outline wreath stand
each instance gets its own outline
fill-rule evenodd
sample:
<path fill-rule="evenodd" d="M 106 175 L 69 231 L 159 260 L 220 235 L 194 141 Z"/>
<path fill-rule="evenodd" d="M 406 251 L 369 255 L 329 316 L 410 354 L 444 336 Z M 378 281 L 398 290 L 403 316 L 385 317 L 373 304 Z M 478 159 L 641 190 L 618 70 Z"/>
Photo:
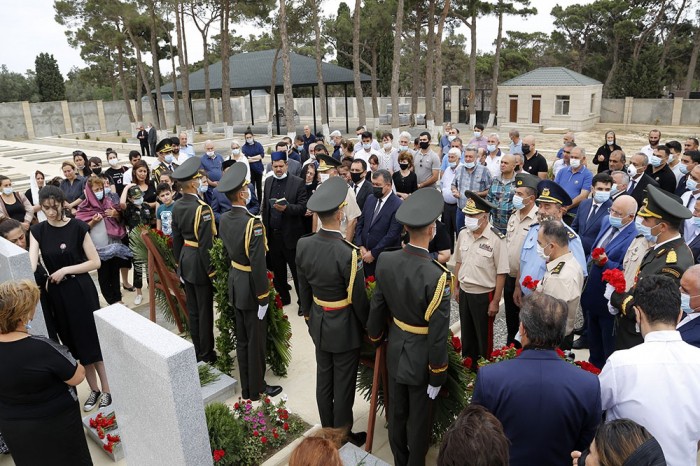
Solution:
<path fill-rule="evenodd" d="M 371 453 L 373 445 L 373 441 L 376 421 L 380 380 L 383 389 L 383 393 L 385 416 L 388 420 L 389 401 L 388 384 L 388 372 L 386 362 L 387 343 L 385 341 L 376 349 L 374 361 L 366 359 L 360 360 L 362 364 L 373 369 L 373 378 L 372 389 L 370 399 L 370 409 L 368 419 L 367 438 L 365 446 L 365 451 Z"/>

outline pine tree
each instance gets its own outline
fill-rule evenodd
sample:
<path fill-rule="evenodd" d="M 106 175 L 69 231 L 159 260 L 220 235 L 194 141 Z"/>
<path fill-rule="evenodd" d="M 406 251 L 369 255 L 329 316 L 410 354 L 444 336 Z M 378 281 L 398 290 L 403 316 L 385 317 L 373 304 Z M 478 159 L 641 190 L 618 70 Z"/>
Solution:
<path fill-rule="evenodd" d="M 40 97 L 42 102 L 65 100 L 65 85 L 63 77 L 60 72 L 57 62 L 52 54 L 42 53 L 35 58 L 36 83 Z"/>

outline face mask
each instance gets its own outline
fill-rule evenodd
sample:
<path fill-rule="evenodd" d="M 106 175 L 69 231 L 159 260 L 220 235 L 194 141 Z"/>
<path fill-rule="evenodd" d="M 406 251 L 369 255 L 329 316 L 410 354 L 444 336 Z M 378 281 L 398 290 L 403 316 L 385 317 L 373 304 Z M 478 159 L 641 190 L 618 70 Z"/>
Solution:
<path fill-rule="evenodd" d="M 692 217 L 691 219 L 694 225 L 698 228 L 700 228 L 700 217 Z"/>
<path fill-rule="evenodd" d="M 520 147 L 522 147 L 523 154 L 528 154 L 530 151 L 530 146 L 525 144 L 524 144 Z"/>
<path fill-rule="evenodd" d="M 487 148 L 488 152 L 495 152 L 496 150 L 496 145 L 490 144 L 486 146 L 488 147 Z"/>
<path fill-rule="evenodd" d="M 100 167 L 95 167 L 97 168 L 93 168 L 92 171 L 95 175 L 99 175 L 101 172 L 102 168 Z"/>
<path fill-rule="evenodd" d="M 401 152 L 410 150 L 409 149 L 409 147 L 405 145 L 399 145 L 399 151 Z"/>
<path fill-rule="evenodd" d="M 457 162 L 448 162 L 449 167 L 451 168 L 455 168 L 457 166 Z"/>
<path fill-rule="evenodd" d="M 684 175 L 688 174 L 689 170 L 686 164 L 681 163 L 679 166 L 679 168 L 680 172 Z"/>
<path fill-rule="evenodd" d="M 254 139 L 252 138 L 246 138 L 246 143 L 250 145 L 252 145 L 254 143 Z M 302 147 L 303 149 L 303 146 Z"/>
<path fill-rule="evenodd" d="M 240 154 L 240 149 L 232 149 L 232 155 L 235 155 L 236 156 Z"/>
<path fill-rule="evenodd" d="M 642 224 L 642 220 L 638 217 L 635 222 L 635 226 L 638 233 L 643 235 L 648 242 L 656 243 L 658 235 L 652 235 L 652 227 L 649 227 Z"/>
<path fill-rule="evenodd" d="M 471 169 L 472 169 L 476 166 L 475 162 L 465 162 L 465 164 L 466 168 Z"/>
<path fill-rule="evenodd" d="M 649 158 L 650 163 L 653 167 L 657 167 L 661 165 L 662 161 L 662 160 L 660 157 L 653 155 Z"/>
<path fill-rule="evenodd" d="M 668 162 L 669 164 L 673 162 L 674 158 L 674 155 L 672 154 L 670 154 L 668 158 Z"/>
<path fill-rule="evenodd" d="M 545 254 L 545 247 L 543 247 L 538 244 L 536 246 L 536 250 L 539 257 L 541 258 L 546 262 L 548 262 L 550 258 L 550 256 Z"/>
<path fill-rule="evenodd" d="M 104 190 L 105 195 L 111 193 L 111 188 L 107 186 L 106 187 L 105 185 Z"/>
<path fill-rule="evenodd" d="M 691 314 L 695 311 L 690 307 L 690 295 L 683 293 L 681 293 L 681 310 L 687 314 Z"/>
<path fill-rule="evenodd" d="M 637 175 L 637 170 L 636 166 L 630 164 L 627 170 L 628 175 L 632 178 L 635 178 Z"/>
<path fill-rule="evenodd" d="M 13 188 L 11 187 L 6 187 L 8 188 L 3 188 L 2 193 L 8 196 L 12 194 L 13 192 Z"/>
<path fill-rule="evenodd" d="M 614 140 L 607 140 L 607 145 L 611 145 L 610 146 L 614 145 Z"/>
<path fill-rule="evenodd" d="M 362 173 L 356 173 L 354 172 L 350 174 L 351 176 L 351 180 L 356 184 L 360 182 L 363 178 L 363 177 Z"/>
<path fill-rule="evenodd" d="M 605 202 L 610 198 L 611 194 L 611 192 L 607 191 L 596 191 L 594 195 L 594 199 L 597 203 L 601 204 Z"/>
<path fill-rule="evenodd" d="M 376 198 L 380 199 L 384 196 L 382 187 L 374 187 L 373 185 L 373 194 Z"/>
<path fill-rule="evenodd" d="M 609 222 L 612 227 L 617 229 L 621 228 L 622 224 L 622 219 L 618 217 L 615 217 L 610 214 L 609 217 Z"/>
<path fill-rule="evenodd" d="M 206 193 L 208 190 L 208 185 L 205 185 L 200 179 L 199 183 L 198 190 L 200 193 Z"/>
<path fill-rule="evenodd" d="M 618 191 L 617 185 L 613 184 L 611 187 L 610 196 L 611 196 L 615 195 Z"/>
<path fill-rule="evenodd" d="M 517 195 L 514 195 L 512 200 L 514 208 L 518 210 L 524 208 L 524 200 L 521 196 Z"/>
<path fill-rule="evenodd" d="M 448 135 L 448 140 L 451 142 L 455 140 L 456 138 L 456 136 L 454 135 Z"/>
<path fill-rule="evenodd" d="M 215 157 L 215 152 L 213 151 L 207 151 L 206 154 L 208 157 L 213 158 Z"/>
<path fill-rule="evenodd" d="M 581 163 L 582 162 L 578 159 L 572 159 L 571 158 L 570 163 L 571 168 L 576 168 L 580 167 Z"/>
<path fill-rule="evenodd" d="M 320 177 L 320 183 L 322 183 L 329 179 L 330 175 L 326 174 L 320 174 L 319 179 Z"/>
<path fill-rule="evenodd" d="M 173 156 L 169 154 L 167 155 L 166 155 L 164 159 L 166 163 L 171 164 L 173 160 Z"/>
<path fill-rule="evenodd" d="M 108 160 L 109 165 L 114 167 L 115 166 L 118 164 L 118 159 L 114 158 Z"/>
<path fill-rule="evenodd" d="M 94 192 L 96 198 L 101 201 L 104 197 L 105 192 L 103 191 L 97 191 L 99 192 Z"/>
<path fill-rule="evenodd" d="M 133 202 L 136 206 L 138 206 L 142 205 L 144 201 L 142 197 L 140 198 L 134 199 Z"/>
<path fill-rule="evenodd" d="M 420 141 L 419 143 L 419 147 L 424 150 L 427 149 L 428 149 L 430 143 L 428 142 L 430 141 Z"/>
<path fill-rule="evenodd" d="M 479 131 L 474 131 L 473 135 L 474 135 L 475 138 L 480 138 L 482 133 Z"/>
<path fill-rule="evenodd" d="M 698 182 L 690 178 L 688 178 L 686 182 L 686 188 L 690 191 L 695 191 L 698 187 Z"/>
<path fill-rule="evenodd" d="M 391 142 L 387 142 L 386 144 L 385 142 L 383 146 L 385 150 L 389 150 L 392 149 L 393 146 Z"/>
<path fill-rule="evenodd" d="M 407 163 L 400 163 L 399 165 L 402 170 L 407 170 L 409 166 L 409 164 Z"/>
<path fill-rule="evenodd" d="M 474 231 L 478 229 L 479 225 L 480 222 L 478 218 L 470 217 L 465 217 L 465 227 L 470 231 Z"/>
<path fill-rule="evenodd" d="M 362 146 L 364 150 L 370 150 L 371 148 L 371 143 L 362 143 Z"/>

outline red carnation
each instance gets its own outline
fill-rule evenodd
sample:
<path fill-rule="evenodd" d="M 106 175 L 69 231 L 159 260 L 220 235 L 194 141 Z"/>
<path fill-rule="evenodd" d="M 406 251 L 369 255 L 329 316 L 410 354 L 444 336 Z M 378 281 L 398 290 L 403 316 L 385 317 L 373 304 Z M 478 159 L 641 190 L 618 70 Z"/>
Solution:
<path fill-rule="evenodd" d="M 267 443 L 267 437 L 263 436 L 262 438 L 261 436 L 261 441 L 263 444 Z"/>
<path fill-rule="evenodd" d="M 604 271 L 602 275 L 602 280 L 608 283 L 615 288 L 615 291 L 619 293 L 624 293 L 626 289 L 626 282 L 624 274 L 621 270 L 617 269 L 610 269 Z"/>
<path fill-rule="evenodd" d="M 556 348 L 557 355 L 561 358 L 564 359 L 566 358 L 566 354 L 560 348 Z"/>
<path fill-rule="evenodd" d="M 462 348 L 462 346 L 460 338 L 456 336 L 453 336 L 451 340 L 453 346 L 456 352 L 460 352 Z"/>
<path fill-rule="evenodd" d="M 516 358 L 518 355 L 519 357 L 522 352 L 524 350 L 521 348 L 520 348 L 516 350 Z"/>
<path fill-rule="evenodd" d="M 605 253 L 605 249 L 601 247 L 596 247 L 598 248 L 594 248 L 591 254 L 591 257 L 596 260 L 603 254 Z"/>
<path fill-rule="evenodd" d="M 225 451 L 220 449 L 218 450 L 214 450 L 213 452 L 213 456 L 214 462 L 219 462 L 225 455 Z"/>
<path fill-rule="evenodd" d="M 273 436 L 276 440 L 277 439 L 279 438 L 279 434 L 277 432 L 273 432 Z"/>
<path fill-rule="evenodd" d="M 366 282 L 370 283 L 374 283 L 375 282 L 375 278 L 373 275 L 371 276 L 366 279 Z"/>
<path fill-rule="evenodd" d="M 283 425 L 283 429 L 286 431 L 289 430 L 289 425 L 286 421 Z"/>
<path fill-rule="evenodd" d="M 589 362 L 585 361 L 576 361 L 575 364 L 584 370 L 585 370 L 594 374 L 595 375 L 599 375 L 602 371 L 599 369 L 594 365 Z"/>
<path fill-rule="evenodd" d="M 533 280 L 531 276 L 527 275 L 522 282 L 522 286 L 530 290 L 534 290 L 536 289 L 538 284 L 539 284 L 539 280 Z"/>
<path fill-rule="evenodd" d="M 258 437 L 259 435 L 258 431 L 256 430 L 257 431 L 253 431 L 253 436 Z"/>
<path fill-rule="evenodd" d="M 234 405 L 234 409 L 239 409 L 240 406 L 239 403 L 235 403 Z"/>
<path fill-rule="evenodd" d="M 471 369 L 473 362 L 472 358 L 470 357 L 465 357 L 463 361 L 463 364 L 465 368 Z"/>
<path fill-rule="evenodd" d="M 266 397 L 264 401 L 267 405 L 268 404 L 270 403 L 270 398 L 268 397 Z"/>
<path fill-rule="evenodd" d="M 275 305 L 277 308 L 281 308 L 283 307 L 283 303 L 279 295 L 276 295 L 275 298 Z"/>
<path fill-rule="evenodd" d="M 267 278 L 270 280 L 272 280 L 274 277 L 273 273 L 269 271 L 267 273 Z"/>
<path fill-rule="evenodd" d="M 104 450 L 110 453 L 113 453 L 113 444 L 111 443 L 106 443 L 108 444 L 104 444 L 103 447 Z"/>

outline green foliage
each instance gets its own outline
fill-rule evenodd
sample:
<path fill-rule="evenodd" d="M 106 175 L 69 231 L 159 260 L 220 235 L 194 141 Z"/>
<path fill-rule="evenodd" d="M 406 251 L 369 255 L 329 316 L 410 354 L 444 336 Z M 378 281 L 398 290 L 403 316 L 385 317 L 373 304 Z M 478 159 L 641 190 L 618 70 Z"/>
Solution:
<path fill-rule="evenodd" d="M 198 128 L 198 132 L 201 136 L 203 133 L 203 131 L 202 126 L 199 126 Z"/>
<path fill-rule="evenodd" d="M 91 138 L 90 134 L 86 132 L 85 134 L 84 132 L 84 139 L 91 139 Z"/>
<path fill-rule="evenodd" d="M 223 241 L 217 238 L 213 242 L 210 252 L 212 263 L 216 272 L 213 278 L 214 296 L 214 301 L 219 312 L 219 316 L 216 322 L 216 326 L 220 333 L 216 340 L 216 347 L 218 355 L 216 366 L 221 372 L 228 374 L 232 372 L 234 365 L 232 354 L 235 350 L 236 345 L 235 322 L 235 312 L 231 300 L 229 299 L 228 284 L 228 278 L 230 265 L 230 261 L 223 245 Z"/>
<path fill-rule="evenodd" d="M 210 365 L 206 363 L 202 363 L 197 366 L 198 368 L 198 374 L 201 387 L 204 387 L 219 380 L 220 376 L 219 374 L 215 373 Z"/>
<path fill-rule="evenodd" d="M 119 138 L 120 134 L 120 130 L 117 130 L 116 133 L 116 134 Z"/>
<path fill-rule="evenodd" d="M 30 101 L 35 102 L 39 100 L 39 96 L 34 82 L 33 74 L 28 73 L 27 77 L 15 72 L 10 72 L 4 64 L 0 68 L 0 102 Z"/>
<path fill-rule="evenodd" d="M 245 434 L 242 422 L 238 419 L 234 417 L 229 409 L 225 404 L 218 402 L 208 404 L 205 408 L 205 414 L 210 443 L 212 451 L 221 450 L 225 452 L 224 456 L 215 464 L 223 466 L 236 465 L 241 464 L 242 456 L 242 452 L 240 447 L 245 441 Z"/>
<path fill-rule="evenodd" d="M 122 137 L 121 140 L 122 143 L 126 143 L 128 142 L 127 139 L 128 138 Z"/>
<path fill-rule="evenodd" d="M 36 84 L 42 102 L 55 101 L 64 100 L 66 95 L 65 84 L 59 69 L 57 62 L 53 56 L 46 53 L 40 53 L 35 60 Z"/>
<path fill-rule="evenodd" d="M 632 60 L 623 64 L 615 75 L 611 83 L 608 95 L 612 98 L 636 97 L 637 98 L 658 98 L 662 96 L 662 77 L 665 70 L 659 68 L 658 55 L 650 51 L 642 54 L 639 60 L 636 61 Z"/>

